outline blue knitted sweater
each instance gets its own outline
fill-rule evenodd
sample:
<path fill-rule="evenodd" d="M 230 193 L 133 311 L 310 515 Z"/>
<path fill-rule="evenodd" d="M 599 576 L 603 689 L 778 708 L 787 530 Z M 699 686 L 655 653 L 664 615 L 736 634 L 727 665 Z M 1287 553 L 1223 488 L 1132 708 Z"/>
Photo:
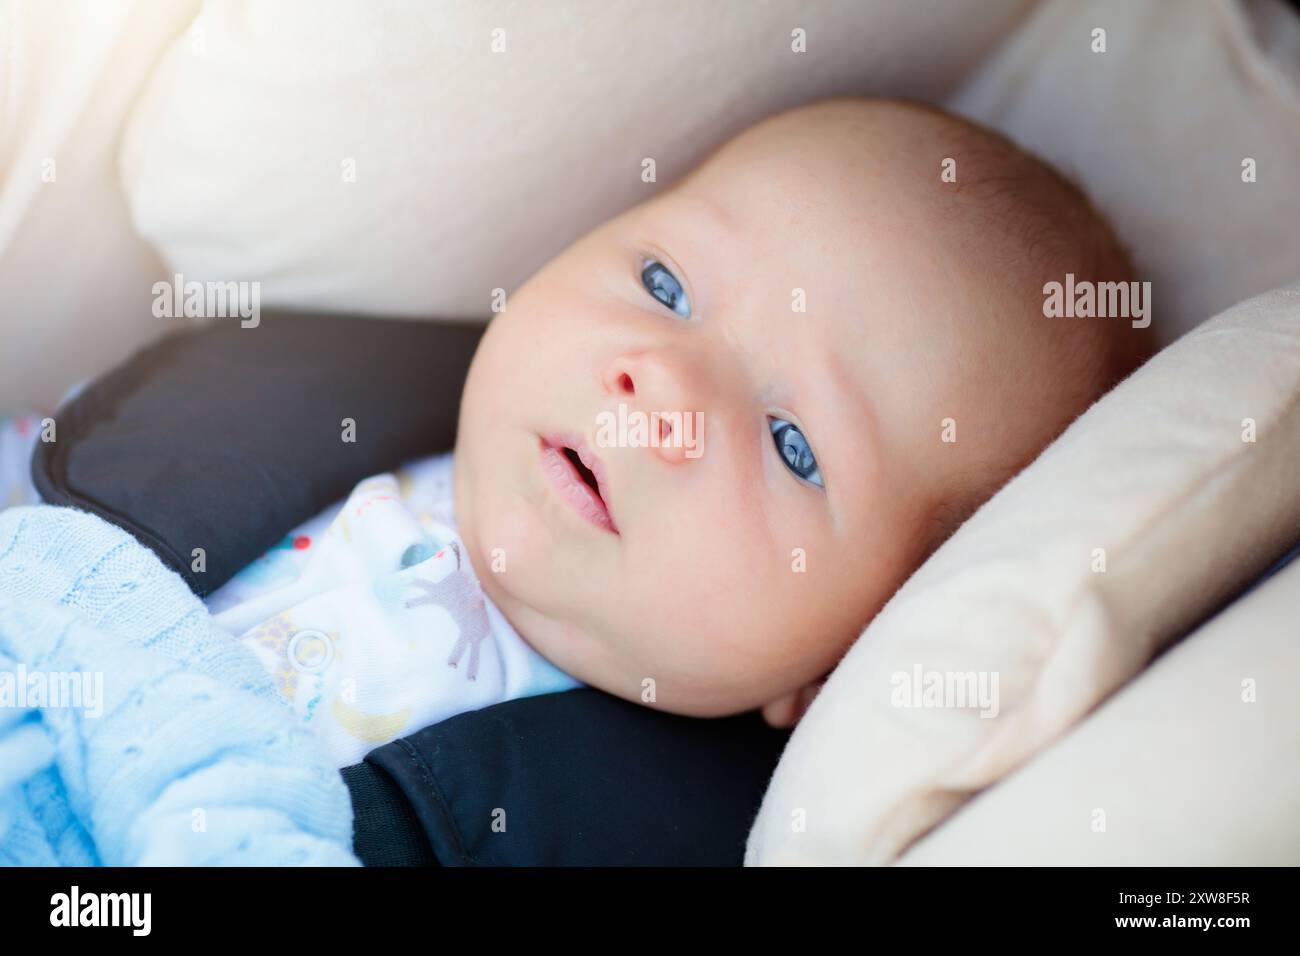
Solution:
<path fill-rule="evenodd" d="M 216 624 L 182 580 L 124 531 L 87 512 L 40 504 L 0 511 L 0 863 L 15 865 L 356 865 L 351 849 L 352 812 L 345 783 L 310 733 L 283 704 L 256 658 Z"/>

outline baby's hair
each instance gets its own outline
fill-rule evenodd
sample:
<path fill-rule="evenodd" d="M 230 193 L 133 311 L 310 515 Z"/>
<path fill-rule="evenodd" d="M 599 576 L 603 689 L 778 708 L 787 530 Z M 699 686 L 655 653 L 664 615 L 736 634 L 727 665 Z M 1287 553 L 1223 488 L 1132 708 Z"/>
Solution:
<path fill-rule="evenodd" d="M 1044 283 L 1064 282 L 1066 273 L 1073 273 L 1076 282 L 1131 282 L 1137 277 L 1129 254 L 1085 192 L 1074 181 L 1001 134 L 920 104 L 907 104 L 931 115 L 943 127 L 936 138 L 958 161 L 957 181 L 947 185 L 948 212 L 956 219 L 965 219 L 981 256 L 1000 257 L 1010 281 L 1008 302 L 1022 298 L 1030 321 L 1054 321 L 1043 318 Z M 1055 439 L 1079 414 L 1142 364 L 1151 353 L 1150 336 L 1123 318 L 1085 318 L 1061 321 L 1052 328 L 1055 353 L 1051 369 L 1052 389 L 1060 398 L 1059 415 L 1042 446 Z M 1042 451 L 1040 446 L 1023 460 L 986 465 L 960 482 L 961 492 L 937 503 L 930 513 L 923 551 L 927 557 L 991 496 Z"/>
<path fill-rule="evenodd" d="M 1023 250 L 1023 260 L 1015 264 L 1031 285 L 1037 306 L 1041 307 L 1043 283 L 1064 280 L 1066 272 L 1073 273 L 1076 281 L 1131 282 L 1138 277 L 1129 253 L 1084 190 L 1075 181 L 999 133 L 955 119 L 971 142 L 963 152 L 964 167 L 953 192 L 955 204 L 979 216 L 982 235 L 990 228 L 1002 231 L 1011 242 L 1006 248 Z M 1065 323 L 1057 327 L 1061 337 L 1083 347 L 1064 349 L 1065 367 L 1060 386 L 1074 389 L 1076 398 L 1088 405 L 1137 368 L 1148 356 L 1147 337 L 1119 318 Z"/>
<path fill-rule="evenodd" d="M 1064 280 L 1065 272 L 1072 272 L 1077 281 L 1128 282 L 1137 278 L 1129 253 L 1084 190 L 1064 174 L 1001 133 L 927 104 L 908 100 L 839 95 L 788 113 L 819 112 L 853 126 L 857 118 L 894 112 L 919 122 L 909 135 L 923 141 L 934 161 L 913 171 L 945 206 L 951 221 L 969 226 L 965 234 L 972 257 L 999 259 L 1037 310 L 1042 308 L 1044 283 Z M 1121 320 L 1107 319 L 1063 323 L 1055 328 L 1063 346 L 1064 365 L 1054 371 L 1054 383 L 1070 392 L 1069 398 L 1086 406 L 1141 365 L 1150 354 L 1149 337 Z M 955 160 L 955 182 L 941 181 L 940 173 L 947 159 Z"/>

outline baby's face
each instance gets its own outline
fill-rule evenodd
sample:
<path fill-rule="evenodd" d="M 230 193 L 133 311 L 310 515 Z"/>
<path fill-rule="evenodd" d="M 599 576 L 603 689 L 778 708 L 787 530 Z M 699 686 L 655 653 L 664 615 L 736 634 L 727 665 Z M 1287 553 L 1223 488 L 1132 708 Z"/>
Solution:
<path fill-rule="evenodd" d="M 915 184 L 905 175 L 922 144 L 882 134 L 866 153 L 798 125 L 736 140 L 678 187 L 602 225 L 546 265 L 512 296 L 486 332 L 465 387 L 455 462 L 457 521 L 485 590 L 534 648 L 578 679 L 616 695 L 679 713 L 712 717 L 770 704 L 823 676 L 922 557 L 934 508 L 962 477 L 988 467 L 1003 433 L 1014 429 L 1017 402 L 994 384 L 1011 343 L 994 340 L 993 324 L 978 318 L 989 297 L 982 269 L 967 269 L 938 235 L 946 226 L 926 191 L 939 187 L 939 156 Z M 598 463 L 599 496 L 589 491 L 561 448 L 581 442 Z M 618 433 L 619 405 L 625 422 L 662 412 L 681 432 Z M 941 441 L 946 418 L 956 419 L 957 443 Z"/>

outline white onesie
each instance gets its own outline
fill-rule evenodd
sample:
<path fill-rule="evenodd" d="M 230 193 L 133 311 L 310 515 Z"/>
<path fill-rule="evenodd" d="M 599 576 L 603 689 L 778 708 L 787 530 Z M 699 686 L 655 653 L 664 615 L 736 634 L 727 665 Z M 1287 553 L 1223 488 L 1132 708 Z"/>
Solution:
<path fill-rule="evenodd" d="M 582 686 L 530 648 L 482 591 L 454 526 L 451 453 L 415 461 L 393 473 L 374 476 L 359 483 L 349 497 L 299 527 L 205 600 L 219 625 L 237 636 L 256 652 L 293 709 L 315 731 L 339 767 L 355 763 L 373 748 L 455 715 L 507 700 Z"/>

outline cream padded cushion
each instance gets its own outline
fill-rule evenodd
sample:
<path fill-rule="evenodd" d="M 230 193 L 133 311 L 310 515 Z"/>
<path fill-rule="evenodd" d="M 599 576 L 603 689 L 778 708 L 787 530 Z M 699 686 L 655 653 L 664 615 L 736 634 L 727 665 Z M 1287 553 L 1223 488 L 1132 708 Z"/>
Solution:
<path fill-rule="evenodd" d="M 991 784 L 1053 740 L 1145 665 L 1152 656 L 1293 543 L 1300 521 L 1300 293 L 1299 283 L 1240 304 L 1172 344 L 1078 419 L 1064 435 L 972 517 L 895 595 L 847 654 L 790 738 L 749 838 L 746 863 L 887 863 L 977 791 Z M 911 675 L 916 667 L 928 672 L 998 674 L 998 716 L 985 718 L 972 708 L 893 707 L 894 674 Z M 1255 442 L 1244 441 L 1243 419 L 1253 419 Z M 1097 549 L 1104 549 L 1104 571 L 1095 571 Z"/>
<path fill-rule="evenodd" d="M 1300 693 L 1295 692 L 1300 660 L 1295 624 L 1300 620 L 1300 559 L 1295 559 L 1277 575 L 1170 650 L 1063 739 L 974 800 L 916 844 L 898 861 L 905 865 L 1300 866 Z"/>
<path fill-rule="evenodd" d="M 805 101 L 848 91 L 941 98 L 1009 31 L 1029 4 L 1024 0 L 974 0 L 942 6 L 869 0 L 847 3 L 794 0 L 606 0 L 556 4 L 491 0 L 398 4 L 359 0 L 209 0 L 194 25 L 203 50 L 184 37 L 156 72 L 127 129 L 120 165 L 136 226 L 187 279 L 261 280 L 263 304 L 398 314 L 489 317 L 492 288 L 512 289 L 590 228 L 663 189 L 724 140 L 770 114 Z M 644 157 L 656 159 L 657 183 L 640 181 Z M 806 30 L 807 53 L 791 52 L 791 32 Z M 504 53 L 491 51 L 495 28 L 504 29 Z M 342 180 L 346 160 L 355 161 L 355 183 Z"/>
<path fill-rule="evenodd" d="M 199 8 L 199 0 L 41 0 L 27 3 L 0 2 L 0 310 L 0 416 L 7 411 L 52 409 L 71 385 L 121 362 L 144 341 L 164 331 L 150 311 L 151 285 L 164 268 L 156 253 L 135 232 L 118 182 L 116 159 L 124 120 L 157 60 Z"/>

